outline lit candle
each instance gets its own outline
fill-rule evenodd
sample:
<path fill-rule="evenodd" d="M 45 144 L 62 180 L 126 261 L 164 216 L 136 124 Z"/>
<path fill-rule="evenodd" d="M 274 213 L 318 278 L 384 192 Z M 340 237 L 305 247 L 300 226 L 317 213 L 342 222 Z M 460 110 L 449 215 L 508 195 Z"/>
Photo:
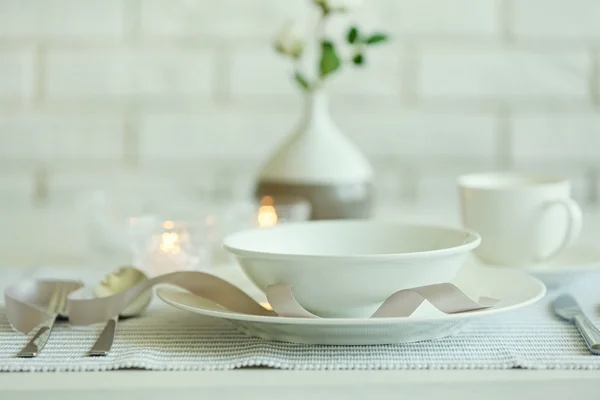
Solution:
<path fill-rule="evenodd" d="M 166 232 L 161 235 L 161 241 L 159 247 L 162 252 L 166 253 L 175 254 L 180 254 L 181 250 L 179 235 L 175 232 Z"/>
<path fill-rule="evenodd" d="M 175 255 L 181 253 L 181 241 L 180 236 L 176 231 L 172 231 L 175 227 L 175 223 L 172 221 L 166 221 L 161 225 L 166 231 L 160 235 L 160 239 L 159 248 L 161 252 Z"/>
<path fill-rule="evenodd" d="M 172 221 L 166 221 L 161 224 L 162 232 L 153 236 L 151 244 L 144 258 L 144 263 L 146 271 L 149 276 L 155 276 L 177 271 L 190 269 L 194 265 L 194 261 L 189 252 L 189 234 L 185 225 L 177 224 Z"/>
<path fill-rule="evenodd" d="M 261 201 L 261 205 L 258 212 L 258 223 L 261 228 L 271 227 L 277 224 L 278 219 L 278 215 L 276 210 L 274 206 L 274 202 L 273 198 L 269 196 L 265 196 Z"/>

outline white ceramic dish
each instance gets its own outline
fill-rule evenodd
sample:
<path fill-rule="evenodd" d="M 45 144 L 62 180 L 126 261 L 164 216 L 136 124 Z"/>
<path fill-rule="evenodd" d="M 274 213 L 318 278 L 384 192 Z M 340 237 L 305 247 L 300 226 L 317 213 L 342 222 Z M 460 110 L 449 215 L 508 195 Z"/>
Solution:
<path fill-rule="evenodd" d="M 555 258 L 549 261 L 519 268 L 543 281 L 548 288 L 555 289 L 565 287 L 594 273 L 600 274 L 600 248 L 594 246 L 578 243 L 567 249 Z M 494 267 L 497 268 L 508 268 L 506 267 Z"/>
<path fill-rule="evenodd" d="M 293 286 L 296 299 L 308 311 L 323 317 L 369 317 L 392 294 L 403 289 L 451 281 L 463 265 L 470 252 L 480 244 L 480 236 L 474 232 L 466 229 L 432 226 L 410 225 L 390 222 L 340 220 L 336 221 L 315 221 L 285 224 L 268 229 L 255 229 L 239 232 L 224 239 L 224 247 L 233 253 L 247 276 L 263 291 L 271 284 L 288 284 Z"/>
<path fill-rule="evenodd" d="M 545 286 L 537 279 L 521 271 L 480 267 L 469 265 L 463 269 L 453 282 L 470 296 L 476 298 L 482 295 L 496 297 L 500 302 L 492 308 L 478 311 L 458 314 L 444 314 L 425 302 L 410 318 L 326 318 L 318 319 L 290 318 L 250 315 L 233 312 L 200 297 L 176 289 L 166 288 L 159 288 L 157 294 L 165 302 L 175 307 L 201 315 L 226 319 L 248 335 L 270 340 L 301 343 L 339 345 L 384 344 L 411 342 L 441 338 L 459 333 L 467 322 L 483 317 L 516 310 L 534 303 L 543 297 L 546 291 Z"/>

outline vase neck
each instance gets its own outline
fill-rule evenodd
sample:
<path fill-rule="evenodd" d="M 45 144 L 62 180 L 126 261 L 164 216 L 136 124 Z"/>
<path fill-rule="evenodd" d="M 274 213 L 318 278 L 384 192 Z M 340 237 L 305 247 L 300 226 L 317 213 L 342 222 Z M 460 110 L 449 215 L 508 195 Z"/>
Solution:
<path fill-rule="evenodd" d="M 330 116 L 329 109 L 329 103 L 327 95 L 323 90 L 319 90 L 305 94 L 304 114 L 304 122 L 306 125 L 306 135 L 322 129 L 315 129 L 315 127 L 324 128 L 329 128 L 333 123 Z"/>
<path fill-rule="evenodd" d="M 329 103 L 328 98 L 326 93 L 323 89 L 319 89 L 311 92 L 306 93 L 305 98 L 305 106 L 307 110 L 322 110 L 327 112 L 329 107 Z"/>

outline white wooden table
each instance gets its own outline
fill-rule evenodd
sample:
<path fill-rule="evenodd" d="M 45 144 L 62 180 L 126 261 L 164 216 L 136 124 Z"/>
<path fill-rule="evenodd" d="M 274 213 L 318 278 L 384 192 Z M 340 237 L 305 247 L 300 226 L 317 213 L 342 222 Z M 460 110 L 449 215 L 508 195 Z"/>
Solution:
<path fill-rule="evenodd" d="M 600 398 L 600 371 L 584 371 L 580 370 L 560 371 L 545 370 L 539 371 L 517 370 L 499 371 L 495 370 L 437 371 L 420 370 L 412 371 L 284 371 L 264 369 L 245 369 L 233 371 L 213 372 L 175 372 L 129 371 L 66 373 L 0 373 L 0 400 L 25 399 L 29 400 L 112 399 L 200 399 L 205 400 L 239 398 L 244 400 L 274 398 L 290 400 L 301 399 L 397 399 L 402 398 L 423 400 L 518 399 L 536 400 L 593 399 Z M 394 219 L 443 223 L 457 223 L 457 217 L 452 210 L 399 209 L 380 211 L 378 218 L 395 215 Z M 594 242 L 600 239 L 600 210 L 587 210 L 583 241 Z M 51 260 L 39 260 L 45 265 L 51 264 Z"/>
<path fill-rule="evenodd" d="M 0 374 L 0 398 L 4 400 L 57 400 L 136 399 L 153 400 L 164 399 L 175 400 L 184 399 L 219 400 L 228 399 L 261 400 L 268 399 L 303 400 L 338 399 L 351 400 L 355 399 L 476 400 L 494 400 L 521 399 L 534 400 L 597 399 L 600 386 L 600 371 L 532 371 L 520 370 L 498 371 L 340 371 L 320 372 L 261 370 L 256 369 L 221 372 L 171 372 L 123 371 L 96 373 L 18 373 Z"/>

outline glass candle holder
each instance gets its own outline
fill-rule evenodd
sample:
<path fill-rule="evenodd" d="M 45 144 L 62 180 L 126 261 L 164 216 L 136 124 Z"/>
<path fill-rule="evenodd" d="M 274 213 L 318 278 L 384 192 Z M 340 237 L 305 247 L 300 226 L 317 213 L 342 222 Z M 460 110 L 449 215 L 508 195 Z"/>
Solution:
<path fill-rule="evenodd" d="M 139 235 L 135 238 L 139 243 L 140 237 L 149 235 L 150 226 L 143 225 L 143 236 L 141 223 L 145 223 L 153 219 L 156 226 L 160 226 L 161 221 L 176 220 L 200 220 L 196 216 L 204 216 L 208 213 L 200 214 L 205 210 L 198 206 L 200 199 L 191 192 L 173 187 L 160 193 L 160 197 L 152 188 L 145 189 L 136 187 L 112 187 L 99 187 L 84 193 L 78 199 L 78 205 L 86 223 L 87 233 L 86 242 L 87 246 L 86 259 L 89 266 L 109 272 L 119 265 L 130 265 L 133 261 L 133 235 Z M 191 210 L 197 213 L 192 215 Z"/>
<path fill-rule="evenodd" d="M 218 241 L 211 229 L 211 218 L 207 217 L 203 223 L 192 223 L 185 221 L 161 221 L 152 217 L 146 217 L 132 222 L 132 228 L 129 241 L 131 245 L 135 265 L 151 277 L 179 271 L 194 270 L 206 270 L 212 265 L 212 251 Z"/>

